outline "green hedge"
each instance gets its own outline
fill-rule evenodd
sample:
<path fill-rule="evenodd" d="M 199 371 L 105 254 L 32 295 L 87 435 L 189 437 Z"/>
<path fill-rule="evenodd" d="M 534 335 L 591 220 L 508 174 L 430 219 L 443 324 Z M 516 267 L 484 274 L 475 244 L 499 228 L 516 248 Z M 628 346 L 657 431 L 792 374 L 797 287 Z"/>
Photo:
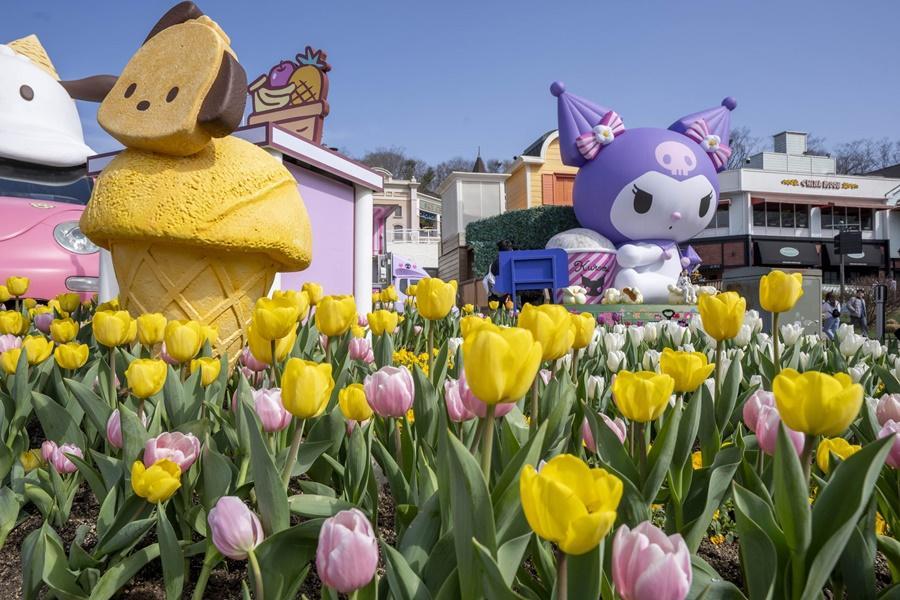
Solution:
<path fill-rule="evenodd" d="M 497 242 L 504 239 L 509 239 L 517 249 L 543 249 L 551 237 L 565 230 L 579 227 L 574 211 L 570 206 L 542 206 L 529 209 L 513 211 L 470 223 L 466 227 L 466 244 L 473 249 L 474 257 L 473 271 L 476 277 L 481 277 L 486 274 L 497 255 Z"/>

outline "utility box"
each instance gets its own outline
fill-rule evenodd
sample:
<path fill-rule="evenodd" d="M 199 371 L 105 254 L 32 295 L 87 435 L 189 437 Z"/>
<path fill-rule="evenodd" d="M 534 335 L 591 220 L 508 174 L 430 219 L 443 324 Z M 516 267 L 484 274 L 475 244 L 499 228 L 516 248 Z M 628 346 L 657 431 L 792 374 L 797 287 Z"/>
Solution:
<path fill-rule="evenodd" d="M 568 265 L 566 251 L 559 249 L 545 249 L 541 250 L 507 251 L 499 253 L 499 274 L 496 278 L 495 289 L 501 292 L 510 294 L 515 298 L 518 292 L 532 290 L 549 290 L 553 298 L 555 291 L 568 285 Z"/>
<path fill-rule="evenodd" d="M 803 294 L 793 309 L 780 315 L 780 324 L 799 322 L 803 325 L 805 334 L 817 334 L 821 332 L 822 290 L 822 272 L 818 269 L 796 269 L 782 268 L 778 270 L 788 273 L 801 273 L 803 277 Z M 763 330 L 771 334 L 771 313 L 762 309 L 759 299 L 760 278 L 777 269 L 759 266 L 736 269 L 726 272 L 723 278 L 722 291 L 736 291 L 746 299 L 747 309 L 756 309 L 763 319 Z"/>

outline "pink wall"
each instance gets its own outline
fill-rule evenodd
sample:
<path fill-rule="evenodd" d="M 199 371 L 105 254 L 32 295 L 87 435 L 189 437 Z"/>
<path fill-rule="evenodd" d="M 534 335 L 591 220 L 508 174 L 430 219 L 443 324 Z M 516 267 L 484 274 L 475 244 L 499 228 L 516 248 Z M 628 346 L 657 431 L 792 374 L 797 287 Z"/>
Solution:
<path fill-rule="evenodd" d="M 310 218 L 313 238 L 313 260 L 309 268 L 301 272 L 282 273 L 281 280 L 281 289 L 299 289 L 304 281 L 314 281 L 323 285 L 326 294 L 353 294 L 354 242 L 353 238 L 354 218 L 354 192 L 353 187 L 290 163 L 284 163 L 298 181 L 300 192 Z"/>

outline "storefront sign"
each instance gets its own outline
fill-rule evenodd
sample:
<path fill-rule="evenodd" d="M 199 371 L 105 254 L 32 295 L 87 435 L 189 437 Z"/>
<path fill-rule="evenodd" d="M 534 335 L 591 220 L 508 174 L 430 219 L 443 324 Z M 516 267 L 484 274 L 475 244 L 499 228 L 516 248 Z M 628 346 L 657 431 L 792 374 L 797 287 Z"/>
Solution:
<path fill-rule="evenodd" d="M 781 255 L 789 258 L 793 258 L 799 256 L 799 252 L 796 248 L 790 247 L 782 247 L 779 251 Z"/>
<path fill-rule="evenodd" d="M 811 188 L 824 189 L 835 189 L 854 190 L 859 188 L 859 185 L 854 183 L 828 180 L 812 179 L 782 179 L 780 184 L 787 186 Z"/>

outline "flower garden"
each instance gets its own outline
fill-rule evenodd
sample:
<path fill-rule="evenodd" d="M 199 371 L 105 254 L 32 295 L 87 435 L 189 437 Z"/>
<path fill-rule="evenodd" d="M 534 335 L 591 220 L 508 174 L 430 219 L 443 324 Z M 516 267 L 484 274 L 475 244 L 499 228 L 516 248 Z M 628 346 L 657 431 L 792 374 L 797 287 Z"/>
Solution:
<path fill-rule="evenodd" d="M 896 352 L 843 326 L 833 343 L 777 318 L 801 295 L 799 276 L 775 271 L 760 282 L 760 303 L 774 315 L 775 336 L 762 332 L 762 320 L 734 291 L 701 296 L 697 320 L 608 326 L 558 305 L 456 308 L 456 282 L 422 279 L 403 307 L 391 287 L 376 297 L 376 311 L 359 316 L 351 296 L 327 296 L 313 283 L 257 301 L 240 356 L 212 356 L 217 330 L 192 321 L 168 321 L 159 313 L 133 317 L 113 302 L 98 305 L 68 293 L 41 305 L 28 298 L 28 280 L 12 277 L 0 290 L 0 400 L 0 477 L 0 538 L 5 556 L 17 556 L 15 580 L 23 598 L 202 597 L 283 599 L 296 597 L 429 599 L 472 598 L 679 600 L 686 598 L 894 598 L 900 593 L 900 385 Z"/>

